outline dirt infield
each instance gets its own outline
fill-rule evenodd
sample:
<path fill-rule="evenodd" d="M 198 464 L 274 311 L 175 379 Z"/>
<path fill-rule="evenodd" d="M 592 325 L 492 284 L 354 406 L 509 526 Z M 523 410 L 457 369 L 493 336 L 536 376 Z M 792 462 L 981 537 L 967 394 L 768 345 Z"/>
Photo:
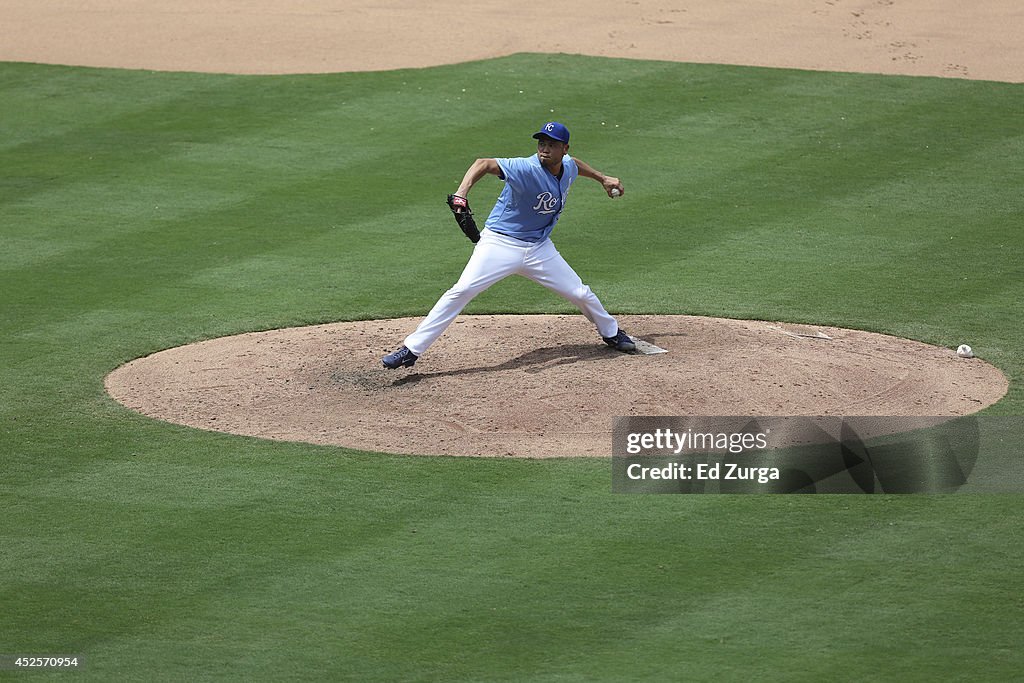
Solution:
<path fill-rule="evenodd" d="M 970 78 L 1024 83 L 1024 6 L 1016 0 L 747 0 L 728 2 L 680 2 L 672 0 L 568 0 L 558 3 L 522 0 L 512 7 L 497 0 L 482 0 L 468 5 L 447 0 L 425 3 L 383 3 L 300 0 L 284 3 L 267 0 L 179 0 L 173 4 L 156 0 L 48 0 L 0 0 L 0 60 L 171 70 L 246 73 L 312 73 L 431 66 L 522 52 L 560 52 L 632 58 Z"/>
<path fill-rule="evenodd" d="M 109 393 L 128 407 L 149 416 L 204 429 L 268 438 L 410 454 L 515 456 L 611 455 L 611 419 L 625 415 L 962 415 L 979 410 L 1003 397 L 1009 385 L 999 370 L 978 359 L 960 359 L 950 350 L 878 334 L 830 328 L 680 316 L 620 316 L 624 328 L 669 352 L 656 355 L 623 355 L 604 346 L 582 316 L 462 316 L 414 368 L 387 372 L 378 359 L 417 324 L 417 319 L 363 321 L 245 334 L 167 350 L 125 365 L 106 378 Z"/>

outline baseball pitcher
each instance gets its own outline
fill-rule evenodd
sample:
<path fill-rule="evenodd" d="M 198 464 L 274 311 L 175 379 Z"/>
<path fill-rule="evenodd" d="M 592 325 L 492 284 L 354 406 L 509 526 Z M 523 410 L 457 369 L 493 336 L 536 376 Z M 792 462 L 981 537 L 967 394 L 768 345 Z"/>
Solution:
<path fill-rule="evenodd" d="M 624 189 L 620 179 L 603 174 L 568 154 L 570 133 L 562 123 L 548 122 L 533 136 L 537 141 L 537 154 L 527 158 L 499 158 L 477 159 L 468 169 L 457 191 L 448 197 L 448 204 L 460 228 L 476 246 L 458 282 L 443 295 L 413 333 L 404 339 L 404 345 L 381 360 L 385 368 L 411 367 L 441 335 L 470 301 L 493 284 L 513 274 L 524 276 L 552 290 L 571 302 L 592 322 L 607 345 L 623 352 L 635 351 L 634 341 L 620 329 L 615 319 L 605 309 L 597 297 L 557 251 L 550 236 L 560 216 L 572 184 L 580 176 L 597 180 L 612 199 L 622 194 Z M 497 175 L 505 184 L 481 232 L 477 227 L 468 200 L 470 189 L 486 175 Z"/>

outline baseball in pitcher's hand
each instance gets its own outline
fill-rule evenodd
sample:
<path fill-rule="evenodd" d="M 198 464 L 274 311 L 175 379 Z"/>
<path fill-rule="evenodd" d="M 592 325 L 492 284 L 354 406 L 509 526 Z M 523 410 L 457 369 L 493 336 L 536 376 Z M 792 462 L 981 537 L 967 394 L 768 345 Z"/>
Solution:
<path fill-rule="evenodd" d="M 624 188 L 620 180 L 616 177 L 606 176 L 603 181 L 602 184 L 609 197 L 616 196 L 624 194 Z M 618 195 L 613 195 L 613 190 L 618 190 Z"/>

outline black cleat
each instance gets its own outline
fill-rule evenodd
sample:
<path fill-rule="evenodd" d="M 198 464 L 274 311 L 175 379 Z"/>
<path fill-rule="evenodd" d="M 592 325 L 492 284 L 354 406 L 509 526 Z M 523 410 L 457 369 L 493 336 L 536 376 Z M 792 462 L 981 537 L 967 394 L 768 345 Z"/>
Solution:
<path fill-rule="evenodd" d="M 602 337 L 603 341 L 609 346 L 621 352 L 631 352 L 636 350 L 636 346 L 633 340 L 619 329 L 614 337 Z"/>
<path fill-rule="evenodd" d="M 416 354 L 412 353 L 408 348 L 403 345 L 399 349 L 388 355 L 382 358 L 383 366 L 388 369 L 396 369 L 400 367 L 412 367 L 418 358 Z"/>

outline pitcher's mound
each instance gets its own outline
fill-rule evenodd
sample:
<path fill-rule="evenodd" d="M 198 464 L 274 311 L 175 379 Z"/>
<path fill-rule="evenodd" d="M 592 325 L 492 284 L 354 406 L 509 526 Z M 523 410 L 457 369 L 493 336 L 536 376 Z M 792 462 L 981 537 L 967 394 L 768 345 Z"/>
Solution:
<path fill-rule="evenodd" d="M 245 334 L 174 348 L 129 363 L 107 376 L 106 388 L 117 401 L 145 415 L 193 427 L 278 440 L 298 441 L 393 453 L 538 457 L 561 456 L 610 456 L 613 417 L 634 415 L 840 415 L 937 416 L 970 414 L 992 404 L 1007 392 L 1008 381 L 998 369 L 978 359 L 959 359 L 953 351 L 895 337 L 843 329 L 683 316 L 621 316 L 622 329 L 668 353 L 626 355 L 607 348 L 582 316 L 461 316 L 413 369 L 383 370 L 379 357 L 395 349 L 419 321 L 412 318 L 341 323 Z"/>

